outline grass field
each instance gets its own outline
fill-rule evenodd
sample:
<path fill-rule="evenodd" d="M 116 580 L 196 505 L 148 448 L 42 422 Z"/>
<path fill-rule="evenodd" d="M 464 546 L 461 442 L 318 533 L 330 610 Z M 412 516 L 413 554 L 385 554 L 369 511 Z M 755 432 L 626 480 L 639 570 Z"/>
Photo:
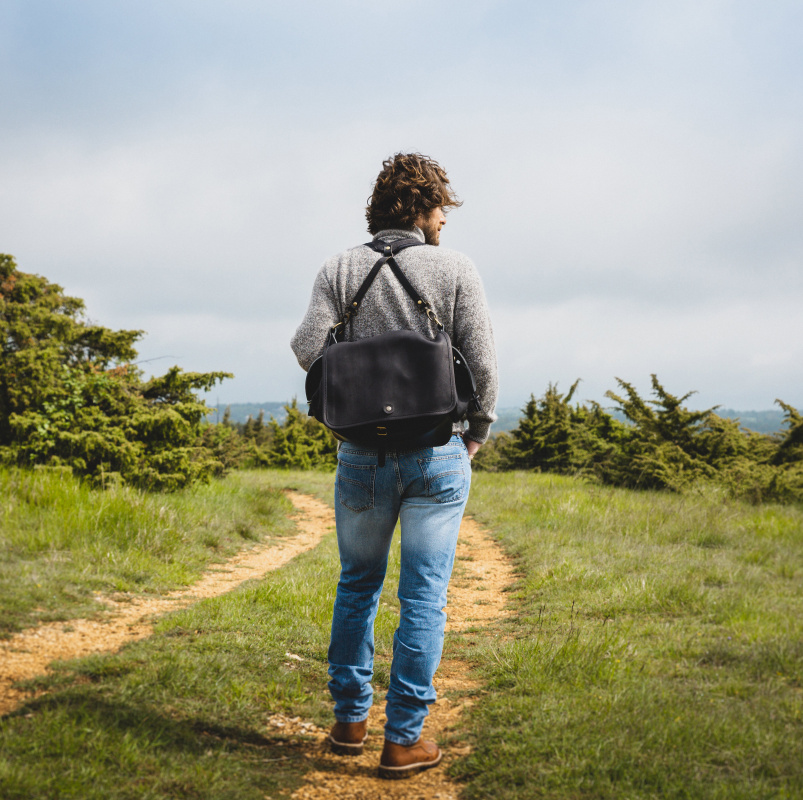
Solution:
<path fill-rule="evenodd" d="M 681 497 L 601 488 L 566 478 L 519 473 L 475 474 L 469 511 L 493 531 L 517 564 L 521 578 L 510 594 L 514 618 L 482 636 L 448 638 L 447 649 L 471 659 L 487 688 L 464 722 L 475 750 L 452 767 L 468 798 L 760 798 L 803 797 L 803 508 L 744 506 L 707 492 Z M 337 567 L 335 542 L 328 536 L 320 546 L 259 581 L 164 618 L 153 636 L 113 654 L 73 661 L 35 683 L 52 691 L 0 721 L 0 798 L 262 798 L 297 786 L 307 765 L 292 741 L 267 723 L 276 712 L 329 724 L 325 655 Z M 188 581 L 210 562 L 255 539 L 291 532 L 282 485 L 331 499 L 331 473 L 240 473 L 211 486 L 172 496 L 90 492 L 68 478 L 16 473 L 2 475 L 4 536 L 0 605 L 7 632 L 40 617 L 91 612 L 93 590 L 159 591 Z M 386 683 L 396 603 L 393 588 L 384 596 L 377 623 L 378 685 Z M 394 550 L 389 586 L 398 572 Z"/>
<path fill-rule="evenodd" d="M 291 528 L 286 516 L 292 506 L 277 489 L 267 491 L 263 476 L 237 472 L 223 480 L 174 494 L 149 495 L 123 486 L 103 491 L 92 490 L 64 472 L 48 470 L 32 471 L 0 469 L 0 637 L 40 622 L 66 619 L 94 614 L 102 609 L 93 596 L 95 592 L 158 593 L 191 583 L 210 562 L 223 560 L 248 544 L 286 534 Z"/>
<path fill-rule="evenodd" d="M 300 750 L 268 721 L 273 714 L 299 715 L 327 726 L 331 721 L 326 670 L 326 651 L 338 567 L 335 540 L 330 536 L 319 546 L 261 581 L 250 581 L 229 594 L 204 601 L 164 619 L 150 638 L 127 646 L 119 654 L 86 658 L 62 664 L 54 674 L 27 684 L 52 691 L 0 721 L 0 797 L 6 798 L 260 798 L 300 785 L 307 765 Z M 218 497 L 223 520 L 227 508 L 247 517 L 249 496 L 256 516 L 267 499 L 288 511 L 278 486 L 291 486 L 316 495 L 332 484 L 332 474 L 238 473 L 215 486 L 192 493 L 204 509 Z M 397 602 L 391 591 L 377 616 L 378 685 L 386 684 Z M 194 504 L 194 498 L 178 496 L 134 497 L 135 503 Z M 205 545 L 185 536 L 171 556 L 177 561 Z M 23 590 L 17 587 L 0 595 L 0 607 L 19 605 Z M 26 552 L 31 570 L 48 554 Z M 392 581 L 398 577 L 398 562 L 395 550 L 389 572 Z M 103 504 L 105 497 L 80 495 L 82 502 Z M 293 527 L 283 516 L 277 527 L 286 535 Z M 143 581 L 138 587 L 154 591 L 154 581 Z M 47 525 L 57 526 L 57 513 Z"/>
<path fill-rule="evenodd" d="M 800 508 L 743 506 L 706 492 L 683 497 L 600 488 L 565 478 L 517 473 L 477 476 L 469 509 L 492 529 L 517 563 L 522 576 L 516 594 L 518 616 L 507 645 L 477 654 L 491 691 L 471 716 L 475 752 L 459 764 L 454 774 L 468 783 L 468 798 L 583 797 L 761 798 L 803 796 L 803 512 Z"/>

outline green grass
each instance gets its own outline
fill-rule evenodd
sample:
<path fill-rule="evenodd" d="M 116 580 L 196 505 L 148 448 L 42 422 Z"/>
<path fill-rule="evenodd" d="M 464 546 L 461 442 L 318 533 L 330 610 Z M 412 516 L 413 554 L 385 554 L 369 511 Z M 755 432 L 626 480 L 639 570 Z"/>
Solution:
<path fill-rule="evenodd" d="M 271 714 L 286 713 L 322 721 L 328 711 L 325 663 L 329 609 L 336 580 L 334 554 L 331 540 L 274 575 L 165 618 L 150 639 L 127 646 L 117 655 L 86 658 L 62 665 L 61 679 L 72 684 L 59 692 L 30 703 L 0 728 L 0 796 L 12 798 L 66 797 L 85 798 L 163 797 L 260 798 L 280 787 L 294 786 L 303 776 L 304 760 L 300 751 L 267 722 Z M 302 657 L 303 661 L 287 658 L 286 652 Z M 40 680 L 34 684 L 59 683 L 55 680 Z"/>
<path fill-rule="evenodd" d="M 334 470 L 325 470 L 305 471 L 270 469 L 251 474 L 258 477 L 262 485 L 276 489 L 291 489 L 314 496 L 331 507 L 333 503 L 335 476 Z"/>
<path fill-rule="evenodd" d="M 486 685 L 462 721 L 474 750 L 451 767 L 467 798 L 803 798 L 803 510 L 798 507 L 746 506 L 707 492 L 685 496 L 608 489 L 553 475 L 476 473 L 468 510 L 492 530 L 516 563 L 521 578 L 509 594 L 513 615 L 491 628 L 447 637 L 446 653 L 470 658 Z M 50 692 L 0 721 L 0 798 L 263 798 L 291 792 L 309 767 L 296 741 L 268 723 L 271 714 L 297 715 L 326 727 L 332 720 L 326 681 L 326 651 L 338 566 L 333 535 L 316 548 L 260 580 L 164 618 L 151 638 L 129 645 L 117 654 L 76 660 L 29 684 Z M 61 495 L 66 507 L 39 502 L 22 514 L 23 500 L 2 500 L 5 519 L 41 519 L 39 538 L 57 540 L 60 521 L 101 519 L 115 503 L 118 523 L 134 533 L 170 513 L 185 526 L 174 547 L 172 561 L 196 559 L 194 569 L 251 540 L 237 534 L 234 520 L 252 519 L 260 538 L 292 531 L 279 489 L 287 486 L 332 500 L 332 473 L 265 472 L 241 474 L 194 492 L 155 497 L 93 493 L 67 481 Z M 394 548 L 377 624 L 377 689 L 386 687 L 397 607 L 398 548 Z M 143 559 L 145 579 L 129 584 L 136 591 L 160 591 L 179 582 L 169 560 L 144 552 L 152 538 L 121 537 L 119 561 Z M 59 565 L 81 563 L 89 580 L 121 580 L 112 567 L 85 558 L 76 544 L 63 562 L 50 558 L 56 587 Z M 45 571 L 48 550 L 27 550 L 17 543 L 16 562 Z M 45 476 L 41 495 L 53 497 L 55 477 Z M 212 548 L 203 540 L 222 529 L 229 532 Z M 264 512 L 265 497 L 275 503 L 274 522 Z M 86 585 L 76 569 L 75 587 Z"/>
<path fill-rule="evenodd" d="M 67 473 L 48 470 L 33 471 L 0 468 L 0 637 L 43 621 L 63 620 L 98 613 L 102 608 L 93 594 L 114 592 L 157 593 L 192 583 L 210 563 L 228 558 L 237 551 L 267 537 L 285 535 L 293 529 L 285 516 L 292 507 L 275 486 L 267 485 L 257 473 L 234 473 L 225 479 L 174 494 L 146 494 L 123 486 L 104 491 L 92 490 Z"/>
<path fill-rule="evenodd" d="M 798 507 L 746 506 L 709 493 L 684 496 L 603 488 L 567 478 L 519 473 L 495 475 L 476 474 L 469 510 L 493 530 L 522 573 L 515 592 L 515 620 L 507 626 L 508 640 L 499 646 L 479 645 L 474 653 L 489 684 L 487 696 L 474 706 L 469 723 L 475 750 L 453 768 L 453 775 L 466 782 L 468 798 L 754 798 L 803 796 L 803 511 Z"/>
<path fill-rule="evenodd" d="M 297 715 L 327 727 L 332 721 L 326 661 L 332 607 L 339 568 L 335 538 L 329 534 L 318 548 L 303 554 L 280 569 L 220 597 L 209 599 L 162 619 L 150 638 L 126 646 L 119 654 L 95 656 L 56 665 L 56 673 L 28 682 L 26 686 L 50 691 L 0 721 L 0 798 L 71 798 L 112 800 L 116 798 L 235 798 L 239 800 L 274 797 L 299 785 L 309 764 L 297 742 L 269 723 L 272 714 Z M 388 591 L 377 616 L 377 688 L 386 687 L 397 615 L 398 546 L 391 552 Z M 332 482 L 332 474 L 298 474 L 277 472 L 248 473 L 235 479 L 260 488 L 252 499 L 286 484 L 308 492 Z"/>

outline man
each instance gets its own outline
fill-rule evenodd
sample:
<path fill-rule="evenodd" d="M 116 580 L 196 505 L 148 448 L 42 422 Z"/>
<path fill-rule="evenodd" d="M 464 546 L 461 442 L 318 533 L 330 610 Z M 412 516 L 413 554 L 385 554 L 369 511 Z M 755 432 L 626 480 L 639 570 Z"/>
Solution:
<path fill-rule="evenodd" d="M 367 734 L 367 719 L 372 700 L 373 625 L 385 575 L 389 549 L 396 522 L 401 519 L 400 621 L 394 639 L 384 747 L 379 768 L 381 777 L 401 778 L 439 764 L 442 753 L 436 744 L 419 738 L 429 705 L 437 698 L 431 682 L 442 653 L 447 585 L 452 571 L 458 533 L 470 486 L 470 460 L 487 438 L 497 395 L 496 360 L 492 330 L 481 280 L 472 262 L 462 254 L 439 247 L 441 231 L 446 222 L 445 209 L 462 205 L 452 192 L 446 172 L 433 160 L 419 154 L 398 154 L 384 162 L 366 211 L 370 234 L 385 241 L 415 237 L 426 244 L 403 250 L 394 257 L 409 281 L 432 308 L 475 375 L 482 409 L 468 413 L 467 426 L 456 422 L 451 441 L 443 446 L 387 453 L 383 463 L 376 450 L 345 442 L 339 447 L 336 481 L 336 523 L 341 569 L 334 609 L 329 657 L 330 690 L 335 703 L 335 723 L 329 738 L 331 749 L 340 754 L 361 754 Z M 325 340 L 376 261 L 377 253 L 364 244 L 328 260 L 317 274 L 309 308 L 291 343 L 300 364 L 307 371 L 324 349 Z M 359 339 L 398 329 L 411 329 L 434 338 L 434 325 L 421 313 L 388 267 L 381 269 L 346 332 L 346 340 Z"/>

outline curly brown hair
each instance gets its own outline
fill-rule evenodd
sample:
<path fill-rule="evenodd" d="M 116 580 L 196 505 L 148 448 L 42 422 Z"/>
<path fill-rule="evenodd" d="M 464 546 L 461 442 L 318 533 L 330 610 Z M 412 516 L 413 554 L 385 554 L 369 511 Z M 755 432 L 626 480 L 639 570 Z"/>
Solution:
<path fill-rule="evenodd" d="M 390 228 L 411 229 L 420 214 L 426 214 L 436 208 L 460 207 L 462 203 L 453 192 L 445 170 L 433 159 L 418 153 L 406 154 L 398 153 L 383 162 L 383 168 L 376 180 L 366 210 L 368 229 L 371 234 Z"/>

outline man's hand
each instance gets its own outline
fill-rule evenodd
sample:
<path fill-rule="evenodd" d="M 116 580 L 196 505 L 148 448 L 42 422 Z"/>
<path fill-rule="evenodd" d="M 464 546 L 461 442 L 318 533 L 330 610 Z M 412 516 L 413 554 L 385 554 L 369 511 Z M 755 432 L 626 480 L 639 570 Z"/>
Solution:
<path fill-rule="evenodd" d="M 478 443 L 469 438 L 464 438 L 464 442 L 470 459 L 474 459 L 473 458 L 482 445 Z"/>

